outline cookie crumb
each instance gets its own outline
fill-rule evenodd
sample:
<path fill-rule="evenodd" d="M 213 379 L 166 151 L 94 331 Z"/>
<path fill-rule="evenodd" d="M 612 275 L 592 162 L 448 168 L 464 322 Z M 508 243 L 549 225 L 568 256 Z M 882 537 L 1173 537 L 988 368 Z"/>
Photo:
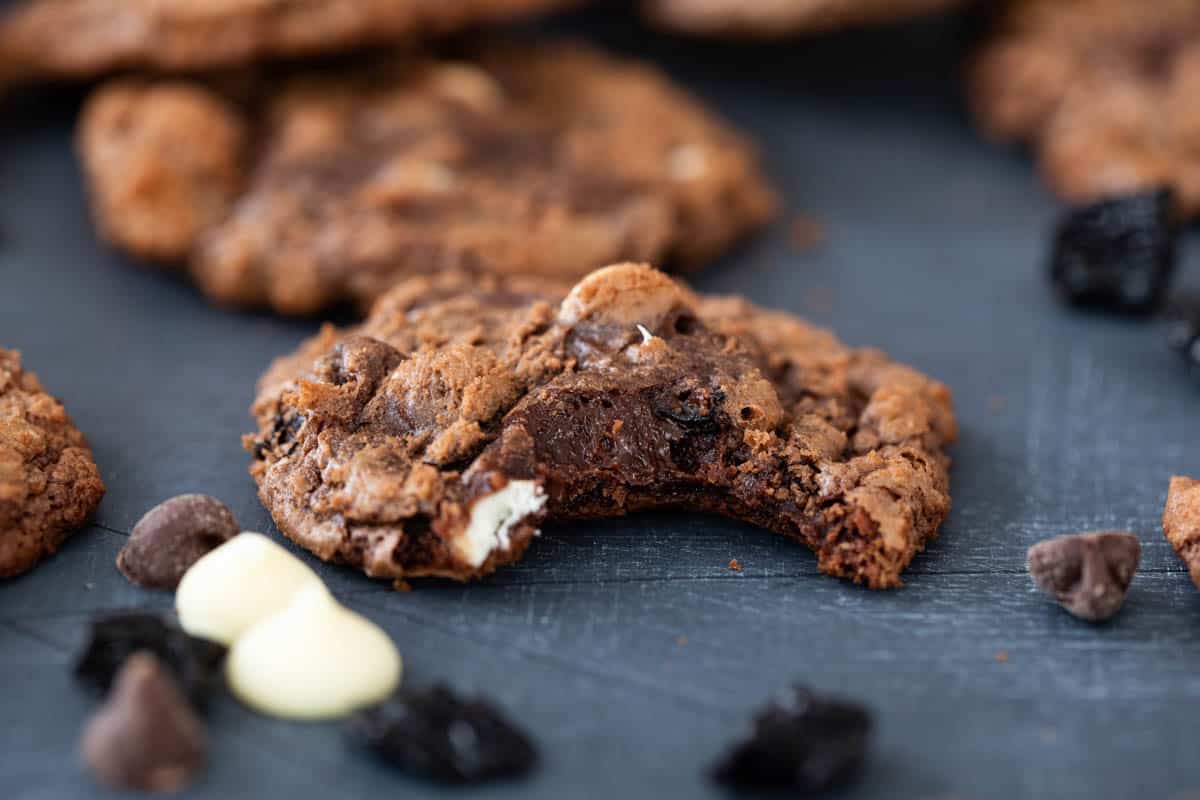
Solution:
<path fill-rule="evenodd" d="M 728 568 L 733 571 L 741 573 L 743 570 L 742 564 L 736 559 L 731 559 L 728 564 Z"/>
<path fill-rule="evenodd" d="M 676 638 L 675 643 L 680 647 L 686 647 L 689 641 L 687 636 L 681 635 Z"/>
<path fill-rule="evenodd" d="M 1002 664 L 1008 662 L 1009 658 L 1009 652 L 1003 649 L 998 651 L 997 651 L 994 657 L 995 661 Z"/>
<path fill-rule="evenodd" d="M 1005 410 L 1008 402 L 1006 396 L 998 394 L 989 397 L 987 401 L 987 413 L 994 415 L 999 414 Z"/>
<path fill-rule="evenodd" d="M 816 249 L 825 242 L 825 229 L 821 222 L 812 216 L 802 212 L 794 216 L 789 226 L 789 242 L 794 251 L 803 253 Z"/>

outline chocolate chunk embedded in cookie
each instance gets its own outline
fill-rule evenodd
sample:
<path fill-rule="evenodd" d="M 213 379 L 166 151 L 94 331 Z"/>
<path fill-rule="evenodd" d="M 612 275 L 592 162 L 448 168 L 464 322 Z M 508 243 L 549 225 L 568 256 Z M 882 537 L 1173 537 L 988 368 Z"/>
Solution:
<path fill-rule="evenodd" d="M 860 25 L 893 22 L 947 9 L 962 4 L 965 0 L 644 0 L 645 13 L 660 26 L 692 34 L 731 36 L 780 37 L 796 33 L 826 31 Z"/>
<path fill-rule="evenodd" d="M 403 277 L 452 269 L 577 279 L 590 270 L 623 259 L 664 261 L 682 267 L 700 265 L 770 218 L 774 205 L 751 146 L 656 71 L 576 44 L 485 46 L 463 61 L 394 58 L 329 74 L 297 76 L 263 93 L 261 113 L 238 110 L 225 99 L 196 85 L 119 82 L 99 91 L 83 115 L 79 142 L 100 228 L 113 242 L 141 256 L 189 261 L 192 275 L 205 292 L 220 302 L 269 306 L 286 313 L 305 313 L 347 302 L 367 305 Z"/>
<path fill-rule="evenodd" d="M 133 68 L 177 71 L 245 64 L 264 58 L 301 56 L 454 31 L 477 24 L 530 15 L 567 4 L 561 0 L 339 0 L 330 3 L 305 0 L 45 0 L 22 0 L 0 7 L 0 64 L 16 76 L 27 78 L 88 78 L 117 70 Z"/>
<path fill-rule="evenodd" d="M 653 507 L 695 508 L 742 519 L 796 539 L 815 550 L 822 571 L 879 588 L 898 586 L 903 568 L 936 532 L 950 508 L 945 448 L 957 435 L 948 389 L 875 351 L 851 350 L 829 335 L 786 314 L 759 309 L 740 299 L 697 296 L 648 267 L 626 264 L 595 271 L 566 293 L 538 283 L 448 274 L 404 282 L 380 301 L 366 323 L 343 332 L 329 327 L 265 374 L 254 409 L 260 431 L 247 439 L 262 500 L 286 534 L 324 559 L 350 563 L 372 576 L 400 579 L 412 576 L 478 577 L 519 558 L 545 519 L 605 517 Z"/>
<path fill-rule="evenodd" d="M 0 348 L 0 577 L 9 577 L 30 570 L 41 558 L 53 554 L 61 543 L 84 523 L 106 492 L 88 445 L 59 402 L 45 392 L 35 375 L 24 370 L 18 353 Z"/>
<path fill-rule="evenodd" d="M 1200 120 L 1194 98 L 1200 79 L 1200 5 L 1190 0 L 1158 0 L 1149 4 L 1123 0 L 1017 0 L 1002 7 L 992 36 L 981 48 L 970 71 L 969 94 L 981 127 L 995 138 L 1032 144 L 1048 183 L 1069 200 L 1082 201 L 1167 185 L 1174 188 L 1178 207 L 1189 216 L 1200 212 L 1200 156 L 1195 146 Z"/>

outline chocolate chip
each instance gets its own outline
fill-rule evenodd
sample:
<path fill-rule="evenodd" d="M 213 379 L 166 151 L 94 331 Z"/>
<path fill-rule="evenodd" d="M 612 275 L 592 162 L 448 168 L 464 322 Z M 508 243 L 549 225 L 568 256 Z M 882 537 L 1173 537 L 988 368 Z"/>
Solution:
<path fill-rule="evenodd" d="M 112 788 L 152 792 L 176 792 L 187 786 L 202 771 L 206 758 L 205 732 L 202 724 L 179 690 L 167 669 L 150 653 L 138 652 L 128 659 L 117 677 L 112 693 L 85 726 L 81 743 L 83 762 L 100 782 Z"/>
<path fill-rule="evenodd" d="M 1140 560 L 1140 542 L 1135 535 L 1125 532 L 1098 532 L 1061 536 L 1040 542 L 1029 548 L 1027 555 L 1028 569 L 1036 584 L 1076 617 L 1091 621 L 1101 621 L 1111 618 L 1120 608 Z"/>
<path fill-rule="evenodd" d="M 148 511 L 134 527 L 129 540 L 118 555 L 117 566 L 130 581 L 145 587 L 175 589 L 184 573 L 200 558 L 240 532 L 240 528 L 230 509 L 217 499 L 202 494 L 188 494 L 172 498 Z"/>
<path fill-rule="evenodd" d="M 356 714 L 347 724 L 347 733 L 353 741 L 373 751 L 388 762 L 408 773 L 452 783 L 473 783 L 528 773 L 536 764 L 537 752 L 531 740 L 488 702 L 477 698 L 460 698 L 443 685 L 425 691 L 402 690 L 387 702 Z"/>
<path fill-rule="evenodd" d="M 227 648 L 217 643 L 191 636 L 154 614 L 130 612 L 105 616 L 93 621 L 88 641 L 75 666 L 75 676 L 82 683 L 103 692 L 107 692 L 125 663 L 137 651 L 151 652 L 173 673 L 181 688 L 196 706 L 201 707 L 209 694 L 220 681 L 220 671 Z"/>
<path fill-rule="evenodd" d="M 771 703 L 754 718 L 751 735 L 735 745 L 713 770 L 713 776 L 718 782 L 734 787 L 752 789 L 788 789 L 800 792 L 818 792 L 849 780 L 857 772 L 865 758 L 872 724 L 870 713 L 858 704 L 820 697 L 801 687 L 795 687 L 778 701 Z"/>

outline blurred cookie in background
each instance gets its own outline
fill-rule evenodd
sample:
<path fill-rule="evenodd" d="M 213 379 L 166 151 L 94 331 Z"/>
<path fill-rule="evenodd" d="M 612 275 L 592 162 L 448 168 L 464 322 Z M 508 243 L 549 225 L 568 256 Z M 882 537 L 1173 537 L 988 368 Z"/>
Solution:
<path fill-rule="evenodd" d="M 50 0 L 23 0 L 0 4 L 0 74 L 27 79 L 85 79 L 124 69 L 186 71 L 244 64 L 267 58 L 297 57 L 448 33 L 477 25 L 528 16 L 566 5 L 570 0 L 341 0 L 332 3 L 303 0 Z"/>
<path fill-rule="evenodd" d="M 1030 144 L 1046 180 L 1062 197 L 1075 202 L 1165 186 L 1173 188 L 1179 212 L 1191 217 L 1200 211 L 1200 111 L 1193 100 L 1200 89 L 1200 4 L 1190 0 L 1156 0 L 1150 4 L 1119 0 L 1017 0 L 999 9 L 993 28 L 969 67 L 968 96 L 981 129 L 995 140 Z"/>
<path fill-rule="evenodd" d="M 783 37 L 798 33 L 827 31 L 862 25 L 894 22 L 963 5 L 965 0 L 644 0 L 644 12 L 654 22 L 663 27 L 690 34 L 724 36 Z"/>
<path fill-rule="evenodd" d="M 651 66 L 614 58 L 575 42 L 475 45 L 453 59 L 395 54 L 264 83 L 243 103 L 197 82 L 121 80 L 100 88 L 83 112 L 78 139 L 97 224 L 105 238 L 137 256 L 188 269 L 200 288 L 215 301 L 301 314 L 350 303 L 364 308 L 403 277 L 452 269 L 572 280 L 610 262 L 639 259 L 687 270 L 702 265 L 771 218 L 776 204 L 751 143 Z"/>

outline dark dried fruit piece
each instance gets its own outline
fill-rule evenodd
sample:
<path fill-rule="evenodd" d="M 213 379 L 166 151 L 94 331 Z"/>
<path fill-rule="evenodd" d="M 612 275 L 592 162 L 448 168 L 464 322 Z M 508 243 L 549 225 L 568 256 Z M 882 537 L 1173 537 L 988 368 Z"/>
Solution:
<path fill-rule="evenodd" d="M 189 494 L 171 498 L 147 512 L 134 527 L 129 540 L 118 555 L 117 566 L 130 581 L 144 587 L 175 589 L 183 575 L 196 561 L 240 532 L 240 528 L 231 510 L 221 501 L 207 495 Z"/>
<path fill-rule="evenodd" d="M 1102 621 L 1110 618 L 1119 610 L 1138 566 L 1141 551 L 1139 538 L 1128 532 L 1098 532 L 1061 536 L 1040 542 L 1029 548 L 1027 555 L 1028 569 L 1037 585 L 1075 616 L 1090 621 Z"/>
<path fill-rule="evenodd" d="M 857 772 L 865 757 L 872 725 L 870 712 L 859 705 L 841 700 L 820 698 L 808 690 L 797 686 L 761 711 L 754 719 L 750 737 L 736 744 L 714 767 L 713 776 L 719 782 L 733 787 L 759 789 L 788 789 L 804 792 L 820 791 L 847 780 Z"/>
<path fill-rule="evenodd" d="M 81 743 L 81 756 L 97 780 L 111 788 L 149 792 L 176 792 L 186 787 L 202 770 L 207 757 L 204 727 L 176 685 L 169 671 L 149 652 L 137 652 L 126 661 L 116 680 L 113 692 L 85 726 Z"/>
<path fill-rule="evenodd" d="M 136 652 L 145 651 L 153 654 L 173 673 L 177 682 L 194 705 L 202 708 L 211 690 L 220 683 L 222 663 L 226 652 L 226 647 L 209 640 L 193 637 L 156 615 L 147 613 L 129 612 L 102 617 L 92 622 L 89 639 L 75 666 L 75 674 L 78 680 L 103 692 L 107 691 L 125 662 Z"/>
<path fill-rule="evenodd" d="M 1167 189 L 1115 197 L 1071 210 L 1057 228 L 1051 267 L 1052 280 L 1063 299 L 1074 305 L 1137 313 L 1149 312 L 1160 304 L 1175 268 L 1177 228 L 1172 215 L 1172 193 Z"/>
<path fill-rule="evenodd" d="M 536 764 L 537 752 L 530 738 L 511 723 L 490 702 L 477 698 L 460 698 L 445 686 L 439 685 L 427 691 L 402 690 L 385 703 L 359 712 L 347 722 L 349 737 L 407 773 L 452 783 L 474 783 L 496 778 L 513 777 L 528 773 Z"/>

